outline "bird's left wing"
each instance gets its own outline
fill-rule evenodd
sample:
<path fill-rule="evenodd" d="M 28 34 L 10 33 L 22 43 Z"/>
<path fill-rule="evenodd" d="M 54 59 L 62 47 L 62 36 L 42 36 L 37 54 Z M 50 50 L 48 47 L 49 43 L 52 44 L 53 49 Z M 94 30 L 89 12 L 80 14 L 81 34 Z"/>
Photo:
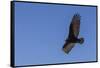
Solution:
<path fill-rule="evenodd" d="M 75 45 L 75 43 L 67 42 L 64 44 L 63 51 L 68 54 Z"/>

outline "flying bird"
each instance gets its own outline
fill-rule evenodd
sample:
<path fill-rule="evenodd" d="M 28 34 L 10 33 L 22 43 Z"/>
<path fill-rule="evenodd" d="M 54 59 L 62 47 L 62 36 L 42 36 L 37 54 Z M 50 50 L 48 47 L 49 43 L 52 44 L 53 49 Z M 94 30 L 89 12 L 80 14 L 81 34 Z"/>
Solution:
<path fill-rule="evenodd" d="M 66 39 L 62 49 L 63 49 L 64 52 L 68 54 L 72 49 L 75 45 L 77 43 L 83 44 L 84 40 L 84 38 L 78 38 L 78 37 L 80 30 L 80 17 L 82 17 L 78 14 L 74 14 L 72 18 L 72 20 L 69 27 L 69 34 L 67 39 Z"/>

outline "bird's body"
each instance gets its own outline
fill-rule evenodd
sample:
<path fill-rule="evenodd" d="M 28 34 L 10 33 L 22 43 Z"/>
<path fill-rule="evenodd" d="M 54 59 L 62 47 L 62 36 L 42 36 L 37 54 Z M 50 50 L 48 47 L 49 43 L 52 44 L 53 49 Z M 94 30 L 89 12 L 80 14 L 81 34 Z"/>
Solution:
<path fill-rule="evenodd" d="M 69 29 L 69 33 L 68 37 L 65 41 L 63 48 L 63 50 L 65 53 L 69 53 L 73 47 L 74 47 L 76 43 L 79 43 L 81 44 L 85 41 L 84 40 L 83 38 L 78 38 L 79 33 L 80 29 L 80 15 L 79 14 L 75 14 L 72 19 Z"/>

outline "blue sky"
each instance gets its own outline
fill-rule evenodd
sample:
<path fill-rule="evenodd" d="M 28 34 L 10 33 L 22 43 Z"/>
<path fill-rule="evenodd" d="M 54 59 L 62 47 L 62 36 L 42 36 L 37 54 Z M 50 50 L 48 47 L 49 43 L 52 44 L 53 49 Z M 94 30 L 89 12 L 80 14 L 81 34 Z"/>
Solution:
<path fill-rule="evenodd" d="M 91 61 L 95 61 L 96 59 L 96 7 L 75 6 L 67 5 L 57 5 L 47 4 L 29 3 L 15 2 L 15 62 L 16 66 L 25 65 L 32 65 L 45 64 L 62 63 L 79 62 Z M 75 13 L 79 13 L 81 16 L 80 34 L 79 37 L 84 37 L 85 41 L 82 45 L 78 44 L 73 48 L 69 54 L 65 54 L 62 50 L 61 48 L 63 47 L 64 41 L 68 35 L 70 22 L 71 22 L 72 17 Z"/>

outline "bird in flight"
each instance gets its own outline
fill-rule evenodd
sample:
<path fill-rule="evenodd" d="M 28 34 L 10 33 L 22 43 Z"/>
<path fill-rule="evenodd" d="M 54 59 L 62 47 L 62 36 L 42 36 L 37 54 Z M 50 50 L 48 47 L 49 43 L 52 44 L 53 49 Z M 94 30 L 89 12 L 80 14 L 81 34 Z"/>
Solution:
<path fill-rule="evenodd" d="M 78 38 L 78 37 L 80 30 L 80 17 L 82 17 L 78 14 L 74 14 L 72 18 L 72 20 L 69 27 L 69 34 L 67 39 L 66 39 L 62 49 L 63 49 L 64 52 L 68 54 L 72 49 L 75 45 L 77 43 L 83 44 L 84 40 L 84 38 Z"/>

